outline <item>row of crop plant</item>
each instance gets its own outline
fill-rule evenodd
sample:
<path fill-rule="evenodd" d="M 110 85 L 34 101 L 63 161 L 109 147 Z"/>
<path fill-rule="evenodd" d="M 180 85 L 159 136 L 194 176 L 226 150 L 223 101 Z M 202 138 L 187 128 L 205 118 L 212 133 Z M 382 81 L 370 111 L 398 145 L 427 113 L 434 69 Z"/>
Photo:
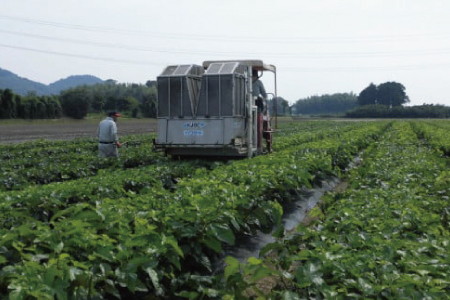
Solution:
<path fill-rule="evenodd" d="M 415 131 L 425 142 L 442 153 L 443 155 L 450 156 L 450 139 L 448 138 L 450 130 L 450 122 L 442 120 L 439 120 L 431 122 L 417 121 L 412 121 L 412 125 Z"/>
<path fill-rule="evenodd" d="M 389 123 L 364 123 L 353 130 L 343 132 L 340 136 L 294 146 L 272 154 L 215 166 L 208 169 L 198 168 L 180 179 L 171 189 L 158 184 L 123 193 L 119 184 L 117 197 L 104 195 L 100 188 L 104 184 L 114 191 L 114 182 L 121 180 L 114 171 L 90 178 L 92 190 L 80 184 L 78 192 L 74 184 L 82 182 L 77 180 L 42 186 L 47 194 L 40 194 L 35 187 L 20 192 L 3 192 L 8 198 L 0 204 L 1 234 L 0 255 L 0 296 L 18 299 L 33 297 L 40 299 L 79 299 L 120 297 L 124 298 L 143 299 L 150 294 L 163 298 L 187 297 L 193 299 L 203 297 L 217 297 L 224 293 L 222 277 L 212 275 L 212 263 L 221 256 L 223 243 L 233 245 L 236 236 L 279 223 L 283 202 L 292 200 L 288 191 L 319 183 L 325 177 L 338 175 L 341 171 L 339 167 L 349 163 L 360 151 L 373 143 L 389 127 Z M 149 168 L 143 167 L 141 176 L 134 170 L 125 170 L 118 175 L 124 178 L 133 175 L 137 183 Z M 66 194 L 59 202 L 57 194 L 66 192 L 67 186 L 75 195 Z M 40 195 L 33 199 L 33 191 Z"/>
<path fill-rule="evenodd" d="M 329 138 L 342 133 L 348 130 L 352 130 L 360 125 L 354 122 L 341 122 L 319 121 L 301 121 L 303 122 L 291 123 L 281 123 L 279 129 L 275 132 L 274 137 L 275 141 L 273 147 L 274 151 L 282 150 L 291 146 L 305 143 L 326 138 Z"/>
<path fill-rule="evenodd" d="M 246 264 L 240 264 L 230 256 L 227 260 L 228 266 L 225 272 L 229 299 L 237 299 L 250 296 L 259 296 L 272 299 L 450 299 L 450 208 L 449 197 L 450 193 L 449 160 L 440 156 L 439 150 L 428 146 L 417 136 L 408 122 L 397 121 L 381 138 L 364 152 L 362 163 L 350 171 L 347 190 L 325 196 L 320 207 L 314 210 L 317 221 L 309 226 L 299 225 L 295 234 L 270 245 L 261 251 L 261 259 L 253 258 Z M 414 123 L 414 130 L 428 128 L 421 123 Z"/>
<path fill-rule="evenodd" d="M 39 142 L 14 145 L 4 145 L 0 146 L 1 151 L 0 167 L 1 165 L 0 180 L 0 191 L 11 190 L 20 190 L 25 188 L 30 185 L 43 184 L 47 184 L 53 182 L 58 182 L 93 176 L 101 169 L 133 168 L 146 165 L 153 164 L 159 161 L 168 161 L 159 153 L 153 153 L 151 145 L 149 135 L 134 136 L 134 140 L 128 143 L 124 148 L 120 149 L 120 159 L 116 160 L 106 159 L 98 157 L 97 143 L 91 140 L 72 142 L 60 142 L 56 145 L 51 145 L 47 142 L 43 143 Z M 30 149 L 29 145 L 35 145 Z"/>
<path fill-rule="evenodd" d="M 1 169 L 0 178 L 0 191 L 11 190 L 21 190 L 30 185 L 40 185 L 94 176 L 102 169 L 133 168 L 168 161 L 161 154 L 152 152 L 151 138 L 155 135 L 146 134 L 144 135 L 131 135 L 123 138 L 129 141 L 124 148 L 120 149 L 120 160 L 114 160 L 103 159 L 97 157 L 97 142 L 93 139 L 79 139 L 72 141 L 41 141 L 10 145 L 0 145 L 0 165 Z M 287 127 L 286 131 L 281 130 L 276 136 L 275 151 L 297 144 L 318 140 L 350 130 L 356 127 L 355 123 L 338 123 L 339 126 L 330 126 L 328 122 L 310 122 L 305 124 Z"/>
<path fill-rule="evenodd" d="M 0 192 L 0 198 L 4 201 L 3 211 L 5 215 L 25 212 L 25 215 L 32 215 L 34 220 L 48 222 L 59 210 L 63 210 L 74 204 L 85 203 L 92 205 L 106 198 L 113 199 L 128 197 L 132 198 L 139 194 L 154 193 L 160 190 L 168 190 L 173 189 L 177 182 L 184 177 L 189 177 L 203 168 L 210 169 L 221 165 L 221 163 L 194 161 L 181 162 L 171 161 L 162 162 L 139 168 L 127 169 L 116 169 L 113 173 L 110 169 L 100 170 L 97 175 L 70 181 L 52 183 L 44 185 L 34 185 L 19 191 Z M 7 225 L 13 227 L 19 225 L 24 219 L 17 223 Z"/>

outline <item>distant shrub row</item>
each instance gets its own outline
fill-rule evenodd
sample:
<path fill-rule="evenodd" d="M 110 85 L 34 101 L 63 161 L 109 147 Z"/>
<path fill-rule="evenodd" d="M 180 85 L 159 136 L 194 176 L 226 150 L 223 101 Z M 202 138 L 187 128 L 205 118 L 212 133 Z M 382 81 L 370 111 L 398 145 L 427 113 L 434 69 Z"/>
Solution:
<path fill-rule="evenodd" d="M 450 118 L 450 107 L 442 105 L 424 104 L 425 105 L 407 107 L 399 106 L 395 107 L 391 107 L 383 105 L 367 105 L 359 107 L 347 112 L 344 117 L 353 118 Z"/>
<path fill-rule="evenodd" d="M 12 119 L 16 118 L 21 119 L 56 119 L 62 117 L 62 109 L 58 98 L 54 96 L 38 96 L 31 94 L 24 97 L 13 93 L 10 89 L 2 90 L 0 88 L 0 119 Z"/>

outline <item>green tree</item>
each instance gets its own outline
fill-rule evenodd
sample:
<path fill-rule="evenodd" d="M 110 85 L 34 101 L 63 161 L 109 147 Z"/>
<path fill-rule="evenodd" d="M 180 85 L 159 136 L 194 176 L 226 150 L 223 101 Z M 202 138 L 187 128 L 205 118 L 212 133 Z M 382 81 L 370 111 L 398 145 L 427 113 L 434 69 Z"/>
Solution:
<path fill-rule="evenodd" d="M 61 105 L 64 115 L 73 118 L 78 119 L 82 119 L 86 117 L 89 109 L 89 105 L 91 101 L 91 95 L 86 87 L 78 87 L 78 88 L 66 90 L 61 93 L 60 98 Z"/>
<path fill-rule="evenodd" d="M 281 111 L 283 115 L 286 115 L 289 111 L 289 102 L 283 98 L 281 97 L 278 98 L 279 105 L 280 105 L 282 109 Z"/>
<path fill-rule="evenodd" d="M 55 96 L 42 96 L 40 100 L 45 106 L 45 118 L 52 119 L 60 118 L 62 115 L 62 109 L 60 104 L 58 100 Z"/>
<path fill-rule="evenodd" d="M 146 86 L 151 88 L 152 87 L 156 88 L 157 86 L 157 81 L 148 80 L 145 85 L 146 85 Z"/>
<path fill-rule="evenodd" d="M 0 91 L 0 118 L 4 119 L 8 119 L 15 118 L 17 110 L 16 109 L 16 105 L 15 96 L 11 89 L 5 89 L 4 91 Z"/>
<path fill-rule="evenodd" d="M 128 109 L 131 113 L 131 115 L 133 118 L 137 118 L 138 116 L 140 103 L 137 99 L 132 96 L 128 96 L 130 97 L 127 97 L 128 103 Z"/>
<path fill-rule="evenodd" d="M 372 83 L 362 91 L 360 93 L 357 99 L 359 107 L 360 106 L 377 104 L 377 94 L 378 90 L 376 86 Z"/>
<path fill-rule="evenodd" d="M 130 111 L 134 108 L 139 106 L 139 102 L 135 97 L 131 96 L 126 96 L 126 97 L 119 99 L 118 98 L 116 109 L 120 111 Z"/>
<path fill-rule="evenodd" d="M 268 101 L 267 104 L 269 111 L 270 115 L 274 115 L 275 113 L 275 102 L 276 104 L 277 115 L 284 115 L 289 112 L 290 107 L 289 106 L 289 102 L 283 98 L 282 97 L 278 97 Z"/>
<path fill-rule="evenodd" d="M 30 95 L 25 96 L 23 99 L 21 106 L 22 118 L 27 119 L 36 119 L 37 117 L 37 104 L 38 100 L 36 95 L 28 94 Z"/>
<path fill-rule="evenodd" d="M 380 84 L 377 89 L 377 97 L 379 104 L 385 105 L 391 107 L 400 106 L 410 101 L 408 97 L 405 92 L 405 88 L 402 84 L 395 82 L 385 82 L 387 83 Z"/>
<path fill-rule="evenodd" d="M 90 105 L 90 108 L 92 112 L 103 112 L 106 101 L 103 95 L 102 90 L 98 88 L 94 88 L 93 90 L 92 97 L 92 101 Z"/>
<path fill-rule="evenodd" d="M 157 111 L 156 104 L 157 102 L 156 93 L 148 93 L 143 96 L 143 101 L 142 101 L 140 106 L 141 106 L 142 115 L 145 117 L 156 117 Z"/>

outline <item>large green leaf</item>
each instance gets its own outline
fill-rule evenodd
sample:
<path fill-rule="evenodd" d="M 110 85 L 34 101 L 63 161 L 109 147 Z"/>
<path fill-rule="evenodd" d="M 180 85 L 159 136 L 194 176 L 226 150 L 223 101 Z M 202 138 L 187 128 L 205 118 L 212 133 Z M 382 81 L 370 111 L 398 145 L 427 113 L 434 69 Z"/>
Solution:
<path fill-rule="evenodd" d="M 164 291 L 160 284 L 160 281 L 157 272 L 152 268 L 149 267 L 145 268 L 145 271 L 149 276 L 155 289 L 157 295 L 163 295 Z"/>
<path fill-rule="evenodd" d="M 234 245 L 235 239 L 234 233 L 233 232 L 229 227 L 228 225 L 224 224 L 211 224 L 210 227 L 211 232 L 221 241 L 227 243 L 231 245 Z"/>
<path fill-rule="evenodd" d="M 231 276 L 239 272 L 240 270 L 240 265 L 238 261 L 238 260 L 233 257 L 229 256 L 228 255 L 225 259 L 226 266 L 225 269 L 224 275 L 226 280 Z"/>

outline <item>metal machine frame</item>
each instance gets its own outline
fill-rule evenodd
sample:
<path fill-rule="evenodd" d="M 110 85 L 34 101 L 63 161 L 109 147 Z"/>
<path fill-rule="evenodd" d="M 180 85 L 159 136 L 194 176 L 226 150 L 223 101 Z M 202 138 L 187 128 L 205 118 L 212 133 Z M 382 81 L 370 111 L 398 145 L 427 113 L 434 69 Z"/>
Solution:
<path fill-rule="evenodd" d="M 251 157 L 263 152 L 261 145 L 262 135 L 256 130 L 263 127 L 258 123 L 261 118 L 258 113 L 252 94 L 252 69 L 260 72 L 271 71 L 274 75 L 274 91 L 269 93 L 276 99 L 276 66 L 265 64 L 260 60 L 219 60 L 217 61 L 206 61 L 201 65 L 173 65 L 166 67 L 157 79 L 158 95 L 157 107 L 158 111 L 158 137 L 153 141 L 154 149 L 163 151 L 167 154 L 174 156 L 188 156 L 245 157 Z M 269 126 L 265 133 L 271 135 L 272 131 Z M 266 120 L 271 121 L 267 111 Z"/>

